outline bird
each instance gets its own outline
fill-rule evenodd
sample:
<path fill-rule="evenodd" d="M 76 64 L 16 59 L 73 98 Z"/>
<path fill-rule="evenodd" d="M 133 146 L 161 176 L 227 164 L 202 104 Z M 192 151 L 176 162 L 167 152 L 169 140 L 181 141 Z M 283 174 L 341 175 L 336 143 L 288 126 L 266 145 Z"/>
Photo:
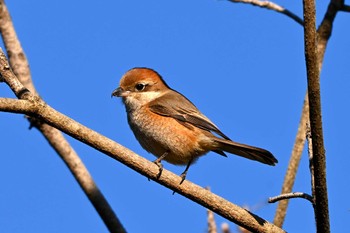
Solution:
<path fill-rule="evenodd" d="M 274 166 L 279 161 L 267 150 L 233 141 L 220 130 L 212 121 L 199 111 L 195 105 L 190 100 L 180 93 L 170 88 L 161 75 L 153 69 L 145 67 L 136 67 L 129 70 L 123 75 L 117 88 L 112 93 L 112 97 L 121 97 L 126 109 L 128 123 L 136 138 L 144 149 L 158 158 L 153 161 L 159 168 L 158 178 L 160 177 L 163 169 L 162 161 L 164 160 L 175 165 L 186 165 L 185 169 L 181 175 L 181 185 L 186 178 L 189 167 L 200 157 L 211 151 L 223 156 L 227 157 L 225 152 L 233 154 L 268 165 Z"/>

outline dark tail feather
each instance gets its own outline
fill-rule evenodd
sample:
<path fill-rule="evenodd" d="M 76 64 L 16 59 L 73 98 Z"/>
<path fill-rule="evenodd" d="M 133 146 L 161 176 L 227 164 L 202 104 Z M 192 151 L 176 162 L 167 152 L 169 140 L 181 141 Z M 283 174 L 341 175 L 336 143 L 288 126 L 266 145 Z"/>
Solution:
<path fill-rule="evenodd" d="M 217 153 L 219 153 L 216 151 L 223 151 L 234 154 L 253 160 L 258 161 L 262 163 L 274 166 L 278 161 L 269 151 L 259 148 L 247 145 L 234 142 L 229 140 L 217 138 L 215 138 L 216 143 L 217 142 L 219 146 L 214 150 L 213 151 Z"/>

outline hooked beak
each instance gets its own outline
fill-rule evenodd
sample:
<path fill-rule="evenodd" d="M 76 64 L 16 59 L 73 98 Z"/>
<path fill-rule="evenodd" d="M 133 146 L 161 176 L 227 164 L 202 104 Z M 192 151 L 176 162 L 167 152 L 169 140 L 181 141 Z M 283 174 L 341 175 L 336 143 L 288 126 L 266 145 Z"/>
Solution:
<path fill-rule="evenodd" d="M 120 97 L 124 97 L 128 96 L 129 92 L 130 91 L 126 91 L 124 90 L 120 87 L 117 88 L 112 92 L 111 97 L 115 96 Z"/>

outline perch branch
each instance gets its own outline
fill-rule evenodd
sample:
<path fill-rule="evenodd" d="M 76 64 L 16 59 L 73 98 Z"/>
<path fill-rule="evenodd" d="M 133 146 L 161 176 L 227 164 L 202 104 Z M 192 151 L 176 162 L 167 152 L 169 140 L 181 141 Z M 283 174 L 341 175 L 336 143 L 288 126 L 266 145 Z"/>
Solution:
<path fill-rule="evenodd" d="M 9 112 L 22 113 L 37 118 L 58 129 L 76 139 L 88 145 L 120 162 L 141 174 L 174 191 L 209 209 L 227 219 L 245 228 L 254 232 L 284 232 L 283 230 L 258 216 L 230 202 L 191 182 L 186 180 L 180 185 L 180 177 L 164 169 L 160 178 L 158 178 L 159 170 L 158 166 L 108 138 L 88 128 L 68 117 L 58 112 L 49 106 L 40 99 L 29 92 L 26 100 L 19 100 L 0 98 L 0 110 L 9 111 L 7 105 L 12 105 L 13 109 Z M 9 72 L 5 65 L 5 56 L 1 51 L 0 56 L 0 72 L 6 83 L 11 83 L 11 80 L 18 81 L 12 72 Z"/>

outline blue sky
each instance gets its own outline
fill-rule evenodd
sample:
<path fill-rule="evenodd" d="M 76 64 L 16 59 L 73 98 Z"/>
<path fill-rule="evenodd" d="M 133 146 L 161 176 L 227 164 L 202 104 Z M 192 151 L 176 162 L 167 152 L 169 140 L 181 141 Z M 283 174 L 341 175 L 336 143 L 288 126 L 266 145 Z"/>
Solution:
<path fill-rule="evenodd" d="M 277 204 L 265 204 L 267 197 L 279 195 L 296 133 L 306 86 L 302 27 L 285 16 L 252 6 L 219 1 L 105 1 L 98 4 L 94 1 L 7 1 L 17 32 L 30 64 L 34 84 L 45 101 L 59 111 L 129 148 L 150 160 L 155 160 L 137 142 L 127 124 L 125 111 L 120 100 L 110 98 L 111 92 L 116 88 L 123 73 L 134 66 L 144 66 L 156 69 L 172 87 L 185 95 L 227 135 L 236 141 L 269 149 L 280 161 L 275 168 L 230 155 L 227 159 L 210 152 L 189 169 L 187 178 L 202 186 L 210 186 L 212 191 L 238 205 L 250 206 L 253 212 L 272 222 Z M 22 115 L 0 113 L 0 125 L 2 146 L 0 160 L 0 173 L 2 188 L 0 195 L 0 232 L 108 232 L 101 220 L 64 164 L 36 129 L 28 130 L 29 125 Z M 128 232 L 206 232 L 206 209 L 141 176 L 118 162 L 67 136 L 68 140 L 81 157 Z M 328 46 L 321 75 L 322 103 L 325 142 L 327 157 L 327 174 L 332 232 L 343 232 L 350 217 L 350 206 L 347 200 L 350 157 L 347 149 L 349 125 L 350 73 L 348 67 L 350 49 L 348 24 L 349 14 L 339 13 L 335 21 L 333 33 Z M 306 200 L 294 199 L 290 203 L 284 229 L 290 232 L 315 232 L 315 226 L 312 207 Z M 310 193 L 310 179 L 306 149 L 303 155 L 294 190 Z M 280 0 L 279 4 L 302 16 L 302 4 Z M 321 1 L 317 7 L 317 22 L 320 23 L 327 5 Z M 2 97 L 15 97 L 6 85 L 1 84 L 0 91 Z M 165 168 L 180 174 L 184 168 L 164 163 Z M 217 224 L 228 221 L 216 215 Z M 237 229 L 230 223 L 233 232 Z"/>

